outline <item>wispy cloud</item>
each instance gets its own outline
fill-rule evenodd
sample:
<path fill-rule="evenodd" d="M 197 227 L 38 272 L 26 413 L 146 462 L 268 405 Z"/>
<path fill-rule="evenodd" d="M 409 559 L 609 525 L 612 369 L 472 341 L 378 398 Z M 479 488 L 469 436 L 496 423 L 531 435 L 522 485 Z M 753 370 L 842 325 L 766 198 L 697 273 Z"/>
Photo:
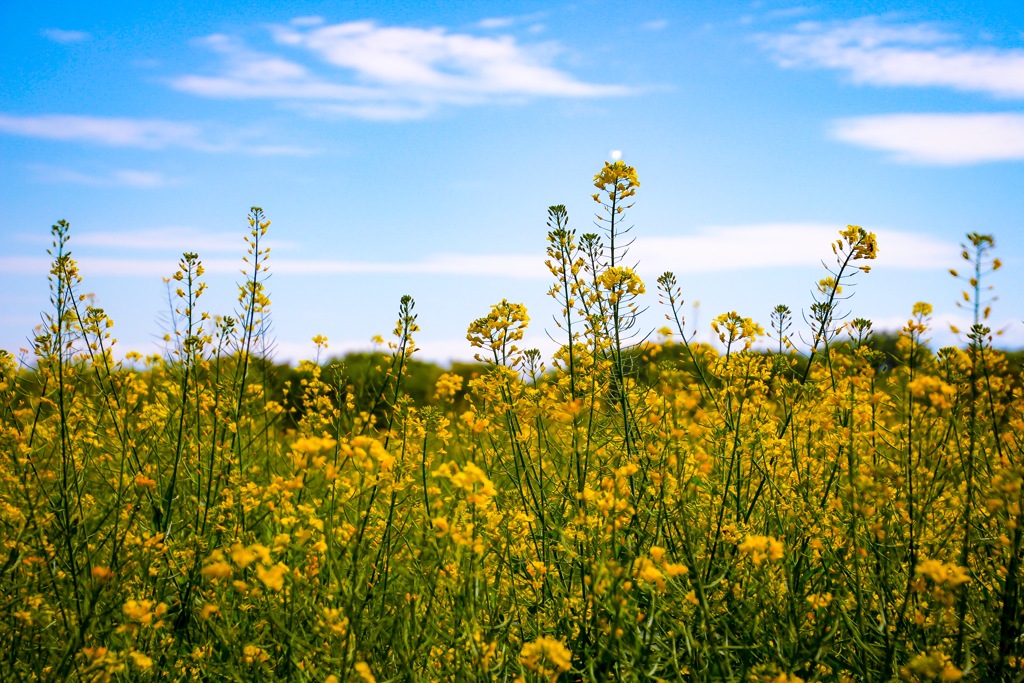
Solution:
<path fill-rule="evenodd" d="M 56 140 L 89 142 L 106 146 L 123 147 L 134 147 L 146 149 L 161 149 L 171 146 L 196 148 L 202 146 L 199 127 L 193 124 L 154 119 L 137 119 L 114 117 L 109 118 L 68 115 L 17 116 L 0 114 L 0 132 L 23 136 Z"/>
<path fill-rule="evenodd" d="M 823 23 L 804 21 L 785 33 L 759 35 L 759 42 L 770 51 L 779 65 L 786 68 L 796 67 L 830 69 L 846 73 L 855 84 L 900 87 L 936 87 L 1008 98 L 1024 98 L 1024 50 L 965 45 L 961 37 L 929 24 L 899 24 L 872 17 L 852 21 Z"/>
<path fill-rule="evenodd" d="M 42 31 L 42 35 L 48 39 L 63 44 L 68 44 L 82 42 L 88 40 L 92 37 L 89 33 L 83 31 L 73 30 L 66 30 L 54 28 L 49 28 Z"/>
<path fill-rule="evenodd" d="M 371 20 L 329 24 L 307 17 L 269 28 L 278 50 L 273 53 L 251 49 L 237 37 L 218 34 L 201 39 L 200 44 L 220 55 L 222 62 L 213 74 L 186 74 L 170 79 L 171 86 L 181 91 L 213 98 L 260 98 L 307 105 L 316 113 L 331 113 L 362 118 L 393 120 L 422 117 L 443 105 L 467 105 L 530 100 L 534 98 L 592 98 L 624 95 L 633 91 L 626 86 L 588 83 L 553 65 L 561 47 L 551 42 L 523 45 L 510 35 L 476 35 L 435 28 L 381 26 Z M 505 27 L 506 18 L 487 19 L 489 29 Z"/>
<path fill-rule="evenodd" d="M 853 144 L 890 153 L 892 160 L 903 163 L 944 165 L 950 166 L 1002 161 L 1024 160 L 1024 114 L 892 114 L 843 119 L 833 123 L 832 134 L 836 139 Z"/>
<path fill-rule="evenodd" d="M 489 17 L 481 20 L 475 24 L 475 27 L 484 30 L 496 30 L 505 29 L 528 24 L 535 27 L 537 22 L 545 18 L 546 12 L 542 11 L 519 15 L 512 15 L 496 17 Z"/>
<path fill-rule="evenodd" d="M 964 335 L 973 325 L 973 317 L 956 310 L 938 311 L 929 319 L 929 331 L 925 335 L 933 349 L 948 345 L 954 345 L 963 347 L 969 344 Z M 1024 327 L 1019 318 L 1004 317 L 996 319 L 991 319 L 985 322 L 993 331 L 996 346 L 1004 348 L 1021 348 L 1024 344 Z M 909 313 L 904 316 L 889 316 L 872 319 L 873 329 L 893 332 L 901 330 L 912 320 Z M 957 327 L 959 334 L 952 332 L 951 327 Z"/>
<path fill-rule="evenodd" d="M 835 240 L 840 226 L 820 223 L 791 223 L 787 222 L 701 228 L 692 234 L 683 236 L 638 238 L 628 257 L 639 261 L 645 274 L 657 274 L 668 269 L 680 273 L 702 273 L 744 270 L 819 266 L 823 259 L 832 259 L 828 245 Z M 879 269 L 944 269 L 957 260 L 960 249 L 956 243 L 942 241 L 927 235 L 866 226 L 878 235 L 879 255 L 873 267 Z"/>
<path fill-rule="evenodd" d="M 445 275 L 523 279 L 538 279 L 546 276 L 547 271 L 538 255 L 470 254 L 443 254 L 412 262 L 274 259 L 270 261 L 271 272 L 281 275 L 319 276 L 328 275 Z M 143 258 L 79 255 L 77 260 L 83 274 L 129 277 L 152 277 L 173 272 L 177 262 L 175 256 Z M 40 257 L 0 257 L 0 273 L 25 274 L 42 274 L 49 269 L 50 260 Z M 242 264 L 240 259 L 215 257 L 208 258 L 201 259 L 205 270 L 209 274 L 236 274 Z M 203 253 L 202 244 L 181 238 L 173 242 L 176 248 L 184 247 Z M 95 240 L 91 244 L 97 246 L 131 247 L 132 241 L 122 243 L 112 241 L 107 245 Z M 83 245 L 90 244 L 89 239 L 77 235 L 73 244 Z M 225 251 L 227 245 L 216 240 L 216 248 L 208 251 Z M 232 237 L 232 251 L 239 251 L 238 237 Z M 136 248 L 149 248 L 140 244 Z"/>
<path fill-rule="evenodd" d="M 97 173 L 87 173 L 55 166 L 40 164 L 29 166 L 38 181 L 49 183 L 65 183 L 78 184 L 96 187 L 128 187 L 144 189 L 157 188 L 180 184 L 180 179 L 170 178 L 159 172 L 130 169 L 121 169 Z"/>
<path fill-rule="evenodd" d="M 641 28 L 648 31 L 660 31 L 664 29 L 668 26 L 669 22 L 663 18 L 658 20 L 653 20 L 642 23 Z"/>
<path fill-rule="evenodd" d="M 103 250 L 116 249 L 152 251 L 169 250 L 177 253 L 185 249 L 203 254 L 213 252 L 217 253 L 242 254 L 245 249 L 245 243 L 240 233 L 222 232 L 214 232 L 191 226 L 170 226 L 166 227 L 142 229 L 127 231 L 101 231 L 76 233 L 73 240 L 76 245 L 105 248 Z M 290 242 L 274 239 L 260 241 L 262 245 L 276 250 L 293 246 Z M 238 263 L 232 261 L 231 270 L 237 269 Z"/>
<path fill-rule="evenodd" d="M 819 223 L 771 223 L 701 228 L 690 235 L 638 238 L 629 253 L 629 260 L 639 261 L 645 274 L 659 274 L 667 269 L 682 273 L 726 272 L 740 270 L 821 266 L 822 259 L 832 257 L 828 245 L 835 240 L 839 226 Z M 543 279 L 551 277 L 540 254 L 467 254 L 443 253 L 412 261 L 353 261 L 347 260 L 275 258 L 270 262 L 271 271 L 283 275 L 341 275 L 348 274 L 465 276 L 518 279 Z M 879 256 L 873 267 L 880 269 L 944 269 L 958 260 L 959 245 L 926 235 L 894 230 L 878 229 Z M 131 235 L 120 233 L 98 233 L 75 236 L 75 244 L 127 248 L 182 247 L 200 251 L 237 251 L 239 242 L 237 236 L 205 235 L 171 228 L 154 231 L 139 231 Z M 91 267 L 101 272 L 129 276 L 151 276 L 174 268 L 173 259 L 95 258 L 82 256 L 80 263 L 84 273 Z M 44 259 L 0 259 L 0 272 L 44 272 L 48 262 Z M 238 260 L 223 258 L 203 259 L 204 267 L 210 273 L 235 273 L 239 266 Z"/>
<path fill-rule="evenodd" d="M 493 17 L 491 18 L 486 18 L 478 22 L 477 26 L 482 29 L 489 30 L 507 28 L 515 24 L 515 17 Z"/>
<path fill-rule="evenodd" d="M 153 150 L 159 150 L 176 147 L 206 152 L 238 152 L 260 155 L 309 155 L 311 151 L 296 146 L 259 144 L 247 139 L 244 134 L 232 133 L 219 142 L 210 141 L 200 126 L 194 123 L 154 119 L 139 119 L 123 117 L 104 117 L 50 114 L 31 116 L 20 116 L 0 113 L 0 133 L 51 140 L 81 142 L 113 147 L 126 147 Z"/>
<path fill-rule="evenodd" d="M 169 258 L 176 259 L 183 250 L 196 251 L 202 256 L 212 253 L 216 254 L 239 255 L 239 260 L 245 252 L 244 232 L 216 232 L 194 226 L 171 226 L 122 230 L 75 230 L 72 239 L 73 248 L 100 248 L 105 255 L 118 251 L 161 253 L 169 254 Z M 273 239 L 261 239 L 261 246 L 273 248 L 276 258 L 278 250 L 294 248 L 295 244 L 286 240 Z M 23 243 L 49 244 L 50 237 L 46 235 L 24 233 L 14 237 Z M 238 268 L 238 261 L 226 260 L 223 265 L 234 270 Z M 104 262 L 108 265 L 118 263 L 118 256 Z M 158 258 L 151 263 L 171 263 Z M 134 261 L 139 257 L 134 253 L 130 258 Z M 145 263 L 143 269 L 137 272 L 145 275 Z"/>

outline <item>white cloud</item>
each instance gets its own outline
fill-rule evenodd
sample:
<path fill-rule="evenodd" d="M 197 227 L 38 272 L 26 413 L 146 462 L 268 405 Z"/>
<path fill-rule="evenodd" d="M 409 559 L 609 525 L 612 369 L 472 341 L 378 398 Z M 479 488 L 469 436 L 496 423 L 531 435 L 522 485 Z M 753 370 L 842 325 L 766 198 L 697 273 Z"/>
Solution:
<path fill-rule="evenodd" d="M 305 27 L 321 25 L 325 23 L 325 19 L 320 16 L 306 16 L 302 17 L 296 17 L 289 22 L 294 26 L 301 26 Z"/>
<path fill-rule="evenodd" d="M 146 269 L 157 263 L 170 264 L 185 250 L 198 252 L 202 256 L 212 253 L 221 253 L 238 256 L 238 260 L 224 259 L 211 262 L 213 270 L 220 268 L 220 272 L 234 271 L 241 267 L 241 257 L 245 252 L 244 232 L 216 232 L 193 226 L 171 226 L 152 228 L 138 228 L 126 230 L 74 230 L 72 237 L 72 247 L 77 250 L 82 247 L 97 247 L 106 255 L 112 250 L 162 252 L 170 254 L 165 258 L 157 258 L 143 264 L 140 269 L 127 269 L 126 274 L 147 274 Z M 278 250 L 294 248 L 295 244 L 286 240 L 262 238 L 260 242 L 261 246 L 271 248 L 276 259 Z M 23 233 L 15 237 L 20 241 L 35 244 L 50 244 L 49 235 Z M 113 270 L 119 270 L 119 256 L 102 261 L 104 267 Z M 28 260 L 29 268 L 36 268 L 42 261 Z M 93 259 L 76 251 L 76 258 Z M 239 226 L 245 225 L 244 218 L 240 218 Z"/>
<path fill-rule="evenodd" d="M 772 223 L 702 228 L 689 235 L 664 237 L 639 237 L 630 249 L 627 261 L 639 261 L 644 275 L 650 278 L 668 269 L 680 274 L 818 266 L 833 259 L 829 246 L 838 236 L 839 225 L 817 223 Z M 459 276 L 522 279 L 545 279 L 551 277 L 541 254 L 465 254 L 441 253 L 416 261 L 381 261 L 305 260 L 273 257 L 269 263 L 272 272 L 282 275 L 341 275 L 350 274 Z M 960 245 L 921 234 L 894 230 L 869 228 L 878 235 L 879 257 L 870 265 L 876 269 L 945 269 L 958 262 Z M 226 235 L 206 235 L 185 229 L 164 229 L 156 231 L 139 231 L 133 235 L 122 233 L 98 233 L 75 236 L 76 244 L 128 248 L 186 248 L 198 251 L 238 251 L 239 238 Z M 129 276 L 146 276 L 173 271 L 174 259 L 98 258 L 83 256 L 79 261 L 84 274 L 90 271 Z M 0 259 L 0 272 L 45 272 L 49 262 L 44 259 Z M 240 259 L 203 258 L 204 268 L 211 273 L 234 273 L 239 269 Z"/>
<path fill-rule="evenodd" d="M 961 311 L 937 311 L 929 319 L 929 330 L 924 336 L 931 348 L 936 349 L 946 346 L 958 346 L 962 348 L 968 344 L 966 336 L 973 323 L 973 317 Z M 984 320 L 984 324 L 992 330 L 994 345 L 999 348 L 1021 348 L 1024 344 L 1024 326 L 1019 319 L 1005 318 Z M 904 328 L 911 320 L 910 310 L 903 316 L 889 316 L 872 319 L 873 330 L 895 332 Z M 959 330 L 958 334 L 952 332 L 951 325 Z"/>
<path fill-rule="evenodd" d="M 115 231 L 77 232 L 72 240 L 75 245 L 100 247 L 108 249 L 147 250 L 171 250 L 175 252 L 185 249 L 203 254 L 209 252 L 244 253 L 245 245 L 243 238 L 238 233 L 213 233 L 192 227 L 180 226 L 162 228 L 144 229 L 121 232 Z M 287 243 L 261 240 L 261 244 L 275 248 L 288 247 Z"/>
<path fill-rule="evenodd" d="M 466 105 L 524 100 L 537 97 L 590 98 L 624 95 L 632 91 L 624 86 L 587 83 L 552 65 L 560 48 L 552 43 L 522 45 L 512 35 L 480 36 L 443 29 L 381 26 L 372 21 L 324 24 L 303 20 L 270 27 L 273 39 L 282 54 L 254 51 L 236 38 L 224 35 L 207 36 L 199 43 L 221 55 L 223 62 L 214 74 L 187 74 L 172 78 L 169 83 L 178 90 L 206 97 L 245 99 L 263 98 L 310 105 L 315 114 L 329 113 L 376 120 L 397 120 L 420 118 L 442 105 Z M 488 28 L 499 28 L 524 18 L 484 20 Z M 295 59 L 284 56 L 284 51 L 293 51 Z"/>
<path fill-rule="evenodd" d="M 417 105 L 404 103 L 388 104 L 348 104 L 326 103 L 295 103 L 287 106 L 311 117 L 335 118 L 340 117 L 357 118 L 370 121 L 395 122 L 418 120 L 426 118 L 436 110 L 434 106 L 426 104 Z"/>
<path fill-rule="evenodd" d="M 892 114 L 843 119 L 834 123 L 832 134 L 835 138 L 853 144 L 890 153 L 893 160 L 904 163 L 947 165 L 960 165 L 999 161 L 1024 160 L 1024 114 Z"/>
<path fill-rule="evenodd" d="M 68 115 L 15 116 L 0 113 L 0 132 L 23 136 L 68 141 L 80 141 L 118 147 L 137 147 L 147 149 L 161 149 L 171 146 L 197 147 L 201 145 L 199 128 L 192 124 L 155 119 L 110 118 Z"/>
<path fill-rule="evenodd" d="M 668 25 L 668 21 L 664 19 L 659 19 L 645 22 L 641 24 L 641 28 L 645 30 L 652 31 L 659 31 L 665 29 Z"/>
<path fill-rule="evenodd" d="M 92 37 L 89 33 L 76 30 L 67 30 L 52 28 L 45 29 L 41 32 L 43 36 L 55 42 L 63 44 L 68 44 L 86 41 Z"/>
<path fill-rule="evenodd" d="M 478 21 L 475 25 L 476 28 L 484 30 L 493 30 L 508 29 L 515 26 L 533 23 L 527 30 L 537 32 L 533 30 L 537 25 L 536 22 L 544 18 L 548 13 L 541 11 L 527 14 L 496 17 L 489 17 Z"/>
<path fill-rule="evenodd" d="M 959 37 L 928 24 L 889 24 L 875 16 L 852 21 L 824 23 L 805 21 L 786 33 L 759 36 L 760 43 L 771 51 L 778 64 L 787 68 L 798 67 L 831 69 L 847 73 L 854 83 L 879 86 L 937 87 L 1009 98 L 1024 98 L 1024 50 L 965 46 Z"/>
<path fill-rule="evenodd" d="M 37 164 L 30 167 L 39 181 L 51 183 L 68 183 L 79 184 L 97 187 L 115 187 L 119 186 L 146 189 L 156 188 L 179 184 L 180 180 L 166 177 L 163 173 L 130 169 L 122 169 L 96 174 L 85 173 L 60 167 L 41 164 Z"/>
<path fill-rule="evenodd" d="M 271 272 L 281 275 L 344 275 L 348 274 L 413 275 L 421 274 L 538 279 L 548 275 L 541 255 L 475 254 L 442 254 L 411 262 L 278 259 L 274 257 L 269 261 Z M 91 238 L 85 235 L 74 236 L 74 244 L 132 249 L 187 249 L 199 252 L 205 271 L 211 274 L 235 273 L 243 266 L 241 258 L 202 258 L 203 251 L 230 251 L 241 254 L 241 240 L 236 236 L 215 235 L 206 237 L 184 234 L 170 238 L 164 230 L 147 234 L 144 230 L 135 237 L 121 233 L 98 233 Z M 152 277 L 173 272 L 177 265 L 176 256 L 151 258 L 125 257 L 98 257 L 84 255 L 75 257 L 83 274 L 134 277 Z M 48 271 L 50 263 L 46 258 L 0 257 L 0 272 L 20 274 L 39 274 Z"/>
<path fill-rule="evenodd" d="M 103 117 L 49 114 L 33 116 L 19 116 L 0 113 L 0 133 L 52 140 L 90 143 L 113 147 L 125 147 L 155 150 L 177 147 L 206 152 L 238 152 L 260 155 L 309 155 L 311 151 L 296 146 L 255 144 L 244 131 L 225 134 L 222 142 L 210 142 L 198 124 L 160 119 L 136 119 L 124 117 Z M 129 174 L 120 178 L 121 182 L 144 182 L 143 177 Z"/>
<path fill-rule="evenodd" d="M 703 273 L 766 268 L 815 267 L 833 258 L 829 245 L 837 239 L 840 226 L 816 223 L 769 223 L 761 224 L 701 228 L 693 234 L 683 236 L 638 238 L 629 252 L 629 260 L 639 261 L 645 274 L 659 274 L 666 270 L 682 273 Z M 960 249 L 956 243 L 946 242 L 921 234 L 864 226 L 878 236 L 879 256 L 871 265 L 873 269 L 943 269 L 956 262 Z"/>
<path fill-rule="evenodd" d="M 477 25 L 479 28 L 488 30 L 495 29 L 507 28 L 515 24 L 516 20 L 514 17 L 494 17 L 492 18 L 486 18 L 478 22 Z"/>
<path fill-rule="evenodd" d="M 221 268 L 236 271 L 241 265 L 240 259 L 246 248 L 242 232 L 214 232 L 190 226 L 172 226 L 159 228 L 125 231 L 104 231 L 76 234 L 75 239 L 76 244 L 109 248 L 139 250 L 170 250 L 178 254 L 183 250 L 195 251 L 201 255 L 213 252 L 220 252 L 239 255 L 239 260 L 226 259 L 217 261 Z M 275 263 L 277 250 L 294 248 L 293 243 L 284 240 L 261 238 L 260 246 L 273 249 L 274 256 L 270 262 Z"/>
<path fill-rule="evenodd" d="M 813 9 L 807 6 L 795 6 L 791 7 L 768 11 L 765 16 L 769 19 L 783 19 L 792 18 L 805 15 L 811 13 Z"/>

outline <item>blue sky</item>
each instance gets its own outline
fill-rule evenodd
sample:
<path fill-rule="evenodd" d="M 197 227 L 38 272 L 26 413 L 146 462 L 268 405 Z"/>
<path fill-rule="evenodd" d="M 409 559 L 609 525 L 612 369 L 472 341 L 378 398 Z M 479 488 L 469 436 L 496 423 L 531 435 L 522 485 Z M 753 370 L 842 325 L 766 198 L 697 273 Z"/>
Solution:
<path fill-rule="evenodd" d="M 202 303 L 213 314 L 232 310 L 249 206 L 261 205 L 270 219 L 272 316 L 281 360 L 310 356 L 314 334 L 329 336 L 331 353 L 369 347 L 371 336 L 390 332 L 403 293 L 416 298 L 423 357 L 441 361 L 472 356 L 464 330 L 502 297 L 527 303 L 533 319 L 529 342 L 550 351 L 553 308 L 544 261 L 546 207 L 565 203 L 577 232 L 593 231 L 592 177 L 615 151 L 637 168 L 642 184 L 630 215 L 637 239 L 632 255 L 648 285 L 646 325 L 661 326 L 654 279 L 665 270 L 675 270 L 701 339 L 714 315 L 733 309 L 766 325 L 776 303 L 806 310 L 838 229 L 856 223 L 879 234 L 880 256 L 871 273 L 861 278 L 848 307 L 883 329 L 899 328 L 919 299 L 934 304 L 935 344 L 955 342 L 947 325 L 968 320 L 955 305 L 961 286 L 949 276 L 966 232 L 992 233 L 1005 267 L 989 279 L 999 297 L 991 319 L 1006 347 L 1024 346 L 1024 235 L 1024 6 L 1016 2 L 928 2 L 792 3 L 779 2 L 513 3 L 237 2 L 2 4 L 0 14 L 0 349 L 24 348 L 46 304 L 49 225 L 67 218 L 87 290 L 114 319 L 120 350 L 155 351 L 167 324 L 165 283 L 182 251 L 199 252 L 211 286 Z"/>

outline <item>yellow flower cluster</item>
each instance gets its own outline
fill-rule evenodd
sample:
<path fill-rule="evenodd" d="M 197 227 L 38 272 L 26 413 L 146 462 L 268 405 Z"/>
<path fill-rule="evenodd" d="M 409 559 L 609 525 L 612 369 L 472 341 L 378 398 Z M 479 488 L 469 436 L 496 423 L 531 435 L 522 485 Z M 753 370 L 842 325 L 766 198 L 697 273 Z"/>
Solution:
<path fill-rule="evenodd" d="M 467 338 L 473 347 L 491 350 L 492 358 L 477 357 L 482 362 L 490 361 L 497 363 L 504 363 L 519 350 L 515 343 L 522 340 L 529 320 L 526 307 L 520 303 L 513 303 L 503 299 L 501 302 L 492 306 L 487 316 L 477 319 L 468 327 Z"/>
<path fill-rule="evenodd" d="M 572 654 L 560 640 L 546 636 L 542 636 L 533 641 L 524 644 L 520 656 L 520 662 L 529 670 L 547 678 L 552 683 L 557 680 L 560 674 L 570 670 L 572 663 Z"/>
<path fill-rule="evenodd" d="M 843 240 L 844 240 L 853 260 L 872 260 L 877 258 L 877 239 L 874 233 L 869 232 L 859 226 L 850 225 L 840 232 L 841 238 L 834 246 L 834 250 L 844 248 Z M 865 272 L 870 271 L 868 266 L 860 266 L 861 270 Z"/>
<path fill-rule="evenodd" d="M 435 400 L 444 401 L 452 400 L 462 388 L 463 384 L 463 377 L 454 373 L 442 373 L 435 382 Z"/>
<path fill-rule="evenodd" d="M 711 323 L 711 328 L 718 336 L 719 340 L 729 348 L 734 344 L 742 341 L 744 350 L 749 349 L 752 345 L 765 332 L 761 326 L 750 318 L 743 317 L 734 311 L 718 315 Z"/>
<path fill-rule="evenodd" d="M 614 306 L 623 296 L 635 296 L 646 293 L 645 287 L 643 282 L 632 268 L 620 266 L 608 267 L 599 277 L 601 283 L 610 293 L 609 299 Z"/>
<path fill-rule="evenodd" d="M 635 195 L 636 190 L 640 185 L 635 167 L 626 165 L 624 161 L 619 160 L 614 162 L 606 162 L 601 171 L 594 176 L 594 186 L 606 193 L 609 201 L 619 201 Z M 594 201 L 601 202 L 601 194 L 593 194 Z"/>
<path fill-rule="evenodd" d="M 784 555 L 784 547 L 782 543 L 772 536 L 764 536 L 748 534 L 738 546 L 738 550 L 743 554 L 750 557 L 754 564 L 760 564 L 767 560 L 774 562 L 781 560 Z"/>
<path fill-rule="evenodd" d="M 927 559 L 919 562 L 914 571 L 919 575 L 928 578 L 937 585 L 948 588 L 955 588 L 971 580 L 964 568 L 954 564 L 949 564 L 933 559 Z"/>

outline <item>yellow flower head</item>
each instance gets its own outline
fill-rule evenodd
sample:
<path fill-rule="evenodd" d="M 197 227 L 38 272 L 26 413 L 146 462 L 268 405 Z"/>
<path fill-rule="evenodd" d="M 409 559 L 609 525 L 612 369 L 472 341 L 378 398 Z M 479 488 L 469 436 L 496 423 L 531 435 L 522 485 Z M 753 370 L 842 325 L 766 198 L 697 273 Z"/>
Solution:
<path fill-rule="evenodd" d="M 764 334 L 764 329 L 750 318 L 744 318 L 734 311 L 720 315 L 711 322 L 712 330 L 717 334 L 721 342 L 729 346 L 740 341 L 744 341 L 744 349 L 749 349 L 759 336 Z"/>
<path fill-rule="evenodd" d="M 760 564 L 767 559 L 771 561 L 777 561 L 783 558 L 784 552 L 784 548 L 783 544 L 772 536 L 761 536 L 748 534 L 738 548 L 741 553 L 750 557 L 755 564 Z"/>
<path fill-rule="evenodd" d="M 132 650 L 129 654 L 135 667 L 141 670 L 149 669 L 153 664 L 153 659 L 143 653 Z"/>
<path fill-rule="evenodd" d="M 971 580 L 964 568 L 954 564 L 946 564 L 934 559 L 921 560 L 915 569 L 916 573 L 929 579 L 938 585 L 949 588 L 954 588 Z"/>
<path fill-rule="evenodd" d="M 545 636 L 524 644 L 520 658 L 521 663 L 529 670 L 546 677 L 553 683 L 561 673 L 568 671 L 571 667 L 572 654 L 559 640 Z"/>
<path fill-rule="evenodd" d="M 260 581 L 270 589 L 276 591 L 280 591 L 284 586 L 284 578 L 287 574 L 289 570 L 287 566 L 279 562 L 272 567 L 266 568 L 262 566 L 258 566 L 256 572 Z"/>
<path fill-rule="evenodd" d="M 839 249 L 843 248 L 843 241 L 844 239 L 854 260 L 874 260 L 877 256 L 877 239 L 874 233 L 869 232 L 860 226 L 848 225 L 846 229 L 840 231 L 841 240 L 836 244 Z"/>
<path fill-rule="evenodd" d="M 643 282 L 630 267 L 615 266 L 609 268 L 602 273 L 599 280 L 604 287 L 611 292 L 615 300 L 624 294 L 636 296 L 645 293 L 645 287 Z"/>
<path fill-rule="evenodd" d="M 438 378 L 435 384 L 435 399 L 444 401 L 453 399 L 458 392 L 462 389 L 463 383 L 463 377 L 454 373 L 442 373 Z"/>
<path fill-rule="evenodd" d="M 488 315 L 473 321 L 467 332 L 467 338 L 474 347 L 490 350 L 500 360 L 520 350 L 514 343 L 523 339 L 525 331 L 530 320 L 525 305 L 504 300 L 492 306 Z M 483 361 L 483 357 L 477 359 Z"/>
<path fill-rule="evenodd" d="M 376 679 L 373 675 L 369 666 L 365 661 L 357 661 L 354 666 L 356 672 L 365 683 L 376 683 Z"/>
<path fill-rule="evenodd" d="M 627 166 L 622 160 L 612 163 L 607 161 L 599 173 L 594 176 L 594 186 L 605 192 L 610 200 L 621 200 L 634 195 L 636 190 L 640 185 L 635 167 Z M 600 194 L 594 194 L 595 201 L 601 202 Z"/>

